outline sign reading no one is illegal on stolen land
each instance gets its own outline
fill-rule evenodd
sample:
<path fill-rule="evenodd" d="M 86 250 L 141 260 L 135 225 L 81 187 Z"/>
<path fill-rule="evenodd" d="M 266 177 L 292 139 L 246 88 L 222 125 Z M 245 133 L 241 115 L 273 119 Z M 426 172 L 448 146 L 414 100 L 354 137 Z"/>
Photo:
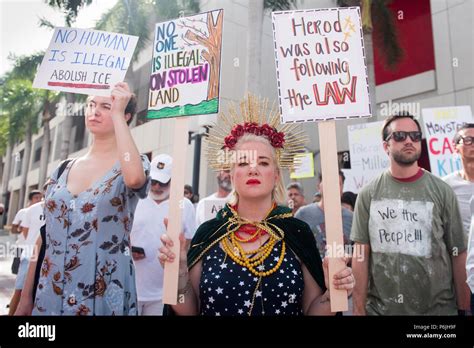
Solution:
<path fill-rule="evenodd" d="M 272 12 L 272 18 L 280 110 L 282 123 L 365 117 L 371 117 L 367 74 L 359 7 L 346 8 L 315 9 L 311 10 Z"/>
<path fill-rule="evenodd" d="M 220 70 L 223 21 L 223 10 L 215 10 L 210 12 L 194 15 L 156 24 L 153 48 L 152 66 L 149 84 L 148 109 L 147 118 L 164 118 L 181 116 L 200 115 L 217 113 L 219 105 Z"/>
<path fill-rule="evenodd" d="M 139 37 L 122 34 L 93 30 L 73 28 L 55 28 L 54 34 L 33 82 L 33 87 L 38 88 L 67 92 L 92 95 L 109 96 L 114 85 L 123 81 Z"/>

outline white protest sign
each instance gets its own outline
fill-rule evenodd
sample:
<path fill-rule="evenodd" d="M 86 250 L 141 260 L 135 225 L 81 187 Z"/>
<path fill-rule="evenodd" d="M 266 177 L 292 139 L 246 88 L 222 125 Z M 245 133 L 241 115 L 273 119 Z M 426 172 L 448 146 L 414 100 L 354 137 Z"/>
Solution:
<path fill-rule="evenodd" d="M 310 10 L 273 12 L 272 16 L 280 111 L 282 123 L 290 122 L 365 117 L 371 116 L 366 65 L 359 7 L 316 9 Z"/>
<path fill-rule="evenodd" d="M 359 169 L 361 168 L 352 168 L 350 169 L 340 169 L 344 174 L 345 178 L 343 190 L 345 192 L 349 191 L 350 192 L 357 193 L 374 178 L 376 174 L 372 171 L 364 172 Z"/>
<path fill-rule="evenodd" d="M 220 68 L 221 56 L 223 21 L 223 10 L 215 10 L 210 12 L 180 18 L 156 24 L 153 46 L 152 67 L 149 85 L 148 112 L 147 118 L 161 118 L 181 116 L 200 115 L 217 113 L 219 105 Z"/>
<path fill-rule="evenodd" d="M 344 191 L 349 191 L 358 193 L 362 187 L 369 183 L 373 179 L 383 171 L 389 167 L 390 163 L 388 155 L 384 152 L 381 132 L 383 125 L 383 121 L 351 125 L 348 126 L 348 137 L 349 141 L 351 169 L 347 169 L 343 170 L 346 177 L 344 187 Z"/>
<path fill-rule="evenodd" d="M 461 127 L 466 123 L 473 122 L 473 118 L 470 106 L 456 106 L 454 107 L 447 107 L 422 109 L 422 112 L 430 162 L 431 172 L 435 175 L 442 177 L 459 170 L 463 168 L 460 158 L 454 155 L 455 153 L 452 141 L 457 129 Z"/>
<path fill-rule="evenodd" d="M 205 221 L 211 220 L 211 219 L 215 218 L 219 210 L 220 210 L 224 207 L 227 202 L 228 198 L 223 198 L 225 199 L 209 199 L 204 201 L 204 213 Z"/>
<path fill-rule="evenodd" d="M 129 65 L 139 37 L 122 34 L 94 30 L 74 28 L 55 28 L 54 34 L 33 82 L 33 87 L 66 92 L 105 96 L 109 96 L 115 84 L 124 81 L 125 75 Z"/>
<path fill-rule="evenodd" d="M 313 153 L 304 153 L 302 154 L 297 154 L 294 159 L 294 171 L 290 175 L 290 179 L 296 179 L 309 178 L 314 177 L 314 162 Z"/>
<path fill-rule="evenodd" d="M 432 218 L 434 203 L 423 201 L 407 201 L 392 199 L 384 199 L 371 202 L 369 224 L 371 250 L 374 252 L 387 253 L 398 253 L 408 255 L 423 257 L 431 257 Z"/>
<path fill-rule="evenodd" d="M 375 171 L 380 172 L 389 167 L 390 161 L 388 156 L 383 149 L 382 135 L 383 121 L 378 122 L 374 122 L 351 125 L 348 126 L 348 135 L 350 151 L 350 156 L 351 168 L 359 168 L 363 171 Z"/>

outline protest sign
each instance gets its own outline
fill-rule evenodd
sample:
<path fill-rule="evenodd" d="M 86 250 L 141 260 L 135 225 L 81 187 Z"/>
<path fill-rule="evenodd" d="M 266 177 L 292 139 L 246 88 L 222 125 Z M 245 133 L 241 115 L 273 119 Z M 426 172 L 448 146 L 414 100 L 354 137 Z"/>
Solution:
<path fill-rule="evenodd" d="M 57 27 L 54 32 L 49 46 L 33 82 L 33 87 L 59 91 L 92 95 L 109 96 L 115 84 L 123 81 L 139 37 L 122 34 L 95 30 L 72 28 L 63 28 Z"/>
<path fill-rule="evenodd" d="M 220 67 L 222 40 L 223 18 L 223 10 L 216 10 L 209 12 L 187 17 L 182 17 L 169 21 L 156 24 L 153 51 L 151 76 L 149 81 L 148 118 L 163 118 L 181 116 L 200 115 L 217 113 L 219 104 Z"/>
<path fill-rule="evenodd" d="M 215 10 L 209 12 L 156 24 L 153 47 L 152 66 L 149 88 L 148 110 L 147 118 L 167 118 L 176 117 L 175 121 L 173 160 L 173 168 L 170 192 L 170 203 L 168 235 L 174 242 L 172 251 L 179 260 L 179 235 L 181 231 L 183 191 L 187 146 L 189 117 L 177 117 L 181 116 L 200 115 L 217 113 L 219 104 L 219 89 L 223 20 L 223 10 Z M 163 303 L 174 305 L 184 300 L 184 294 L 177 298 L 178 286 L 179 266 L 178 262 L 165 264 L 163 286 Z"/>
<path fill-rule="evenodd" d="M 364 123 L 348 126 L 348 137 L 349 141 L 351 169 L 343 170 L 345 174 L 346 178 L 344 186 L 344 191 L 348 191 L 358 193 L 362 187 L 369 183 L 374 178 L 390 166 L 390 159 L 384 151 L 381 133 L 383 125 L 383 121 L 379 122 Z"/>
<path fill-rule="evenodd" d="M 452 141 L 457 129 L 466 123 L 473 122 L 473 119 L 470 106 L 455 106 L 453 107 L 446 107 L 422 109 L 422 113 L 427 143 L 430 162 L 431 172 L 435 175 L 442 177 L 459 170 L 463 168 L 460 158 L 454 155 L 455 153 Z"/>
<path fill-rule="evenodd" d="M 227 198 L 221 199 L 223 198 L 219 198 L 215 199 L 208 199 L 204 201 L 204 221 L 208 221 L 216 217 L 217 214 L 219 210 L 220 210 L 224 207 L 228 200 Z"/>
<path fill-rule="evenodd" d="M 340 194 L 335 119 L 367 117 L 371 115 L 360 12 L 358 7 L 318 9 L 309 10 L 272 12 L 272 21 L 281 123 L 312 121 L 323 121 L 318 123 L 321 157 L 321 168 L 324 178 L 323 182 L 327 244 L 336 249 L 329 251 L 329 280 L 346 265 L 336 250 L 344 250 L 342 227 Z M 347 292 L 335 289 L 330 281 L 331 311 L 335 312 L 348 310 Z"/>
<path fill-rule="evenodd" d="M 365 56 L 359 8 L 339 8 L 276 12 L 272 13 L 274 41 L 280 111 L 282 123 L 358 117 L 367 117 L 371 115 L 369 99 L 367 72 L 364 60 Z"/>
<path fill-rule="evenodd" d="M 359 193 L 360 190 L 373 179 L 373 172 L 365 173 L 360 170 L 360 168 L 352 168 L 348 169 L 341 169 L 344 175 L 345 179 L 343 189 L 344 192 L 348 192 Z"/>
<path fill-rule="evenodd" d="M 314 177 L 314 164 L 313 153 L 305 153 L 301 154 L 297 154 L 294 159 L 294 171 L 291 172 L 290 177 L 292 179 L 296 179 L 309 178 Z"/>

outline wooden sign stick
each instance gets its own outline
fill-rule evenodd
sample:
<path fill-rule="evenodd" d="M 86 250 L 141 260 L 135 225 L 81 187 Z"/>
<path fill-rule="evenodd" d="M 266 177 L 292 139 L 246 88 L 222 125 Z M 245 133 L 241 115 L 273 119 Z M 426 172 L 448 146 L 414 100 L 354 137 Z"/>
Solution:
<path fill-rule="evenodd" d="M 177 304 L 180 250 L 179 235 L 182 231 L 182 212 L 184 193 L 184 182 L 186 158 L 188 127 L 188 117 L 177 117 L 175 121 L 173 157 L 173 164 L 171 176 L 170 200 L 169 204 L 168 223 L 167 235 L 171 238 L 174 244 L 171 249 L 175 256 L 175 261 L 172 263 L 165 263 L 164 273 L 163 294 L 163 303 L 173 305 Z"/>
<path fill-rule="evenodd" d="M 344 255 L 339 255 L 340 251 L 344 250 L 343 230 L 341 208 L 339 180 L 339 172 L 337 158 L 337 150 L 335 120 L 318 122 L 321 158 L 321 166 L 323 178 L 322 184 L 323 188 L 324 209 L 326 232 L 326 245 L 332 250 L 327 255 L 329 254 L 329 283 L 331 310 L 332 312 L 347 311 L 348 305 L 347 290 L 335 290 L 333 283 L 333 275 L 344 269 L 346 263 L 340 258 Z"/>

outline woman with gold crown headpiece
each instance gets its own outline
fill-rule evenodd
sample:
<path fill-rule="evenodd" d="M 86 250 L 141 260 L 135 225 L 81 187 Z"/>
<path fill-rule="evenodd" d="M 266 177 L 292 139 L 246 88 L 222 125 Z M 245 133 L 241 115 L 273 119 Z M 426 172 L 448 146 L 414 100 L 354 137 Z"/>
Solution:
<path fill-rule="evenodd" d="M 233 200 L 220 210 L 216 218 L 201 225 L 192 240 L 190 249 L 186 256 L 183 236 L 180 238 L 181 250 L 178 291 L 179 303 L 166 309 L 180 315 L 330 315 L 327 269 L 324 271 L 313 234 L 307 224 L 293 217 L 290 209 L 277 204 L 284 201 L 281 168 L 291 168 L 295 154 L 302 151 L 306 137 L 295 125 L 279 125 L 277 112 L 268 110 L 266 103 L 250 96 L 240 104 L 240 114 L 232 107 L 227 115 L 221 115 L 221 122 L 213 128 L 208 137 L 208 158 L 210 166 L 217 170 L 230 168 L 234 191 Z M 347 267 L 334 276 L 335 289 L 347 289 L 348 296 L 355 284 L 352 270 Z M 161 262 L 174 262 L 175 257 L 169 248 L 173 243 L 167 235 L 163 235 L 159 258 Z"/>

